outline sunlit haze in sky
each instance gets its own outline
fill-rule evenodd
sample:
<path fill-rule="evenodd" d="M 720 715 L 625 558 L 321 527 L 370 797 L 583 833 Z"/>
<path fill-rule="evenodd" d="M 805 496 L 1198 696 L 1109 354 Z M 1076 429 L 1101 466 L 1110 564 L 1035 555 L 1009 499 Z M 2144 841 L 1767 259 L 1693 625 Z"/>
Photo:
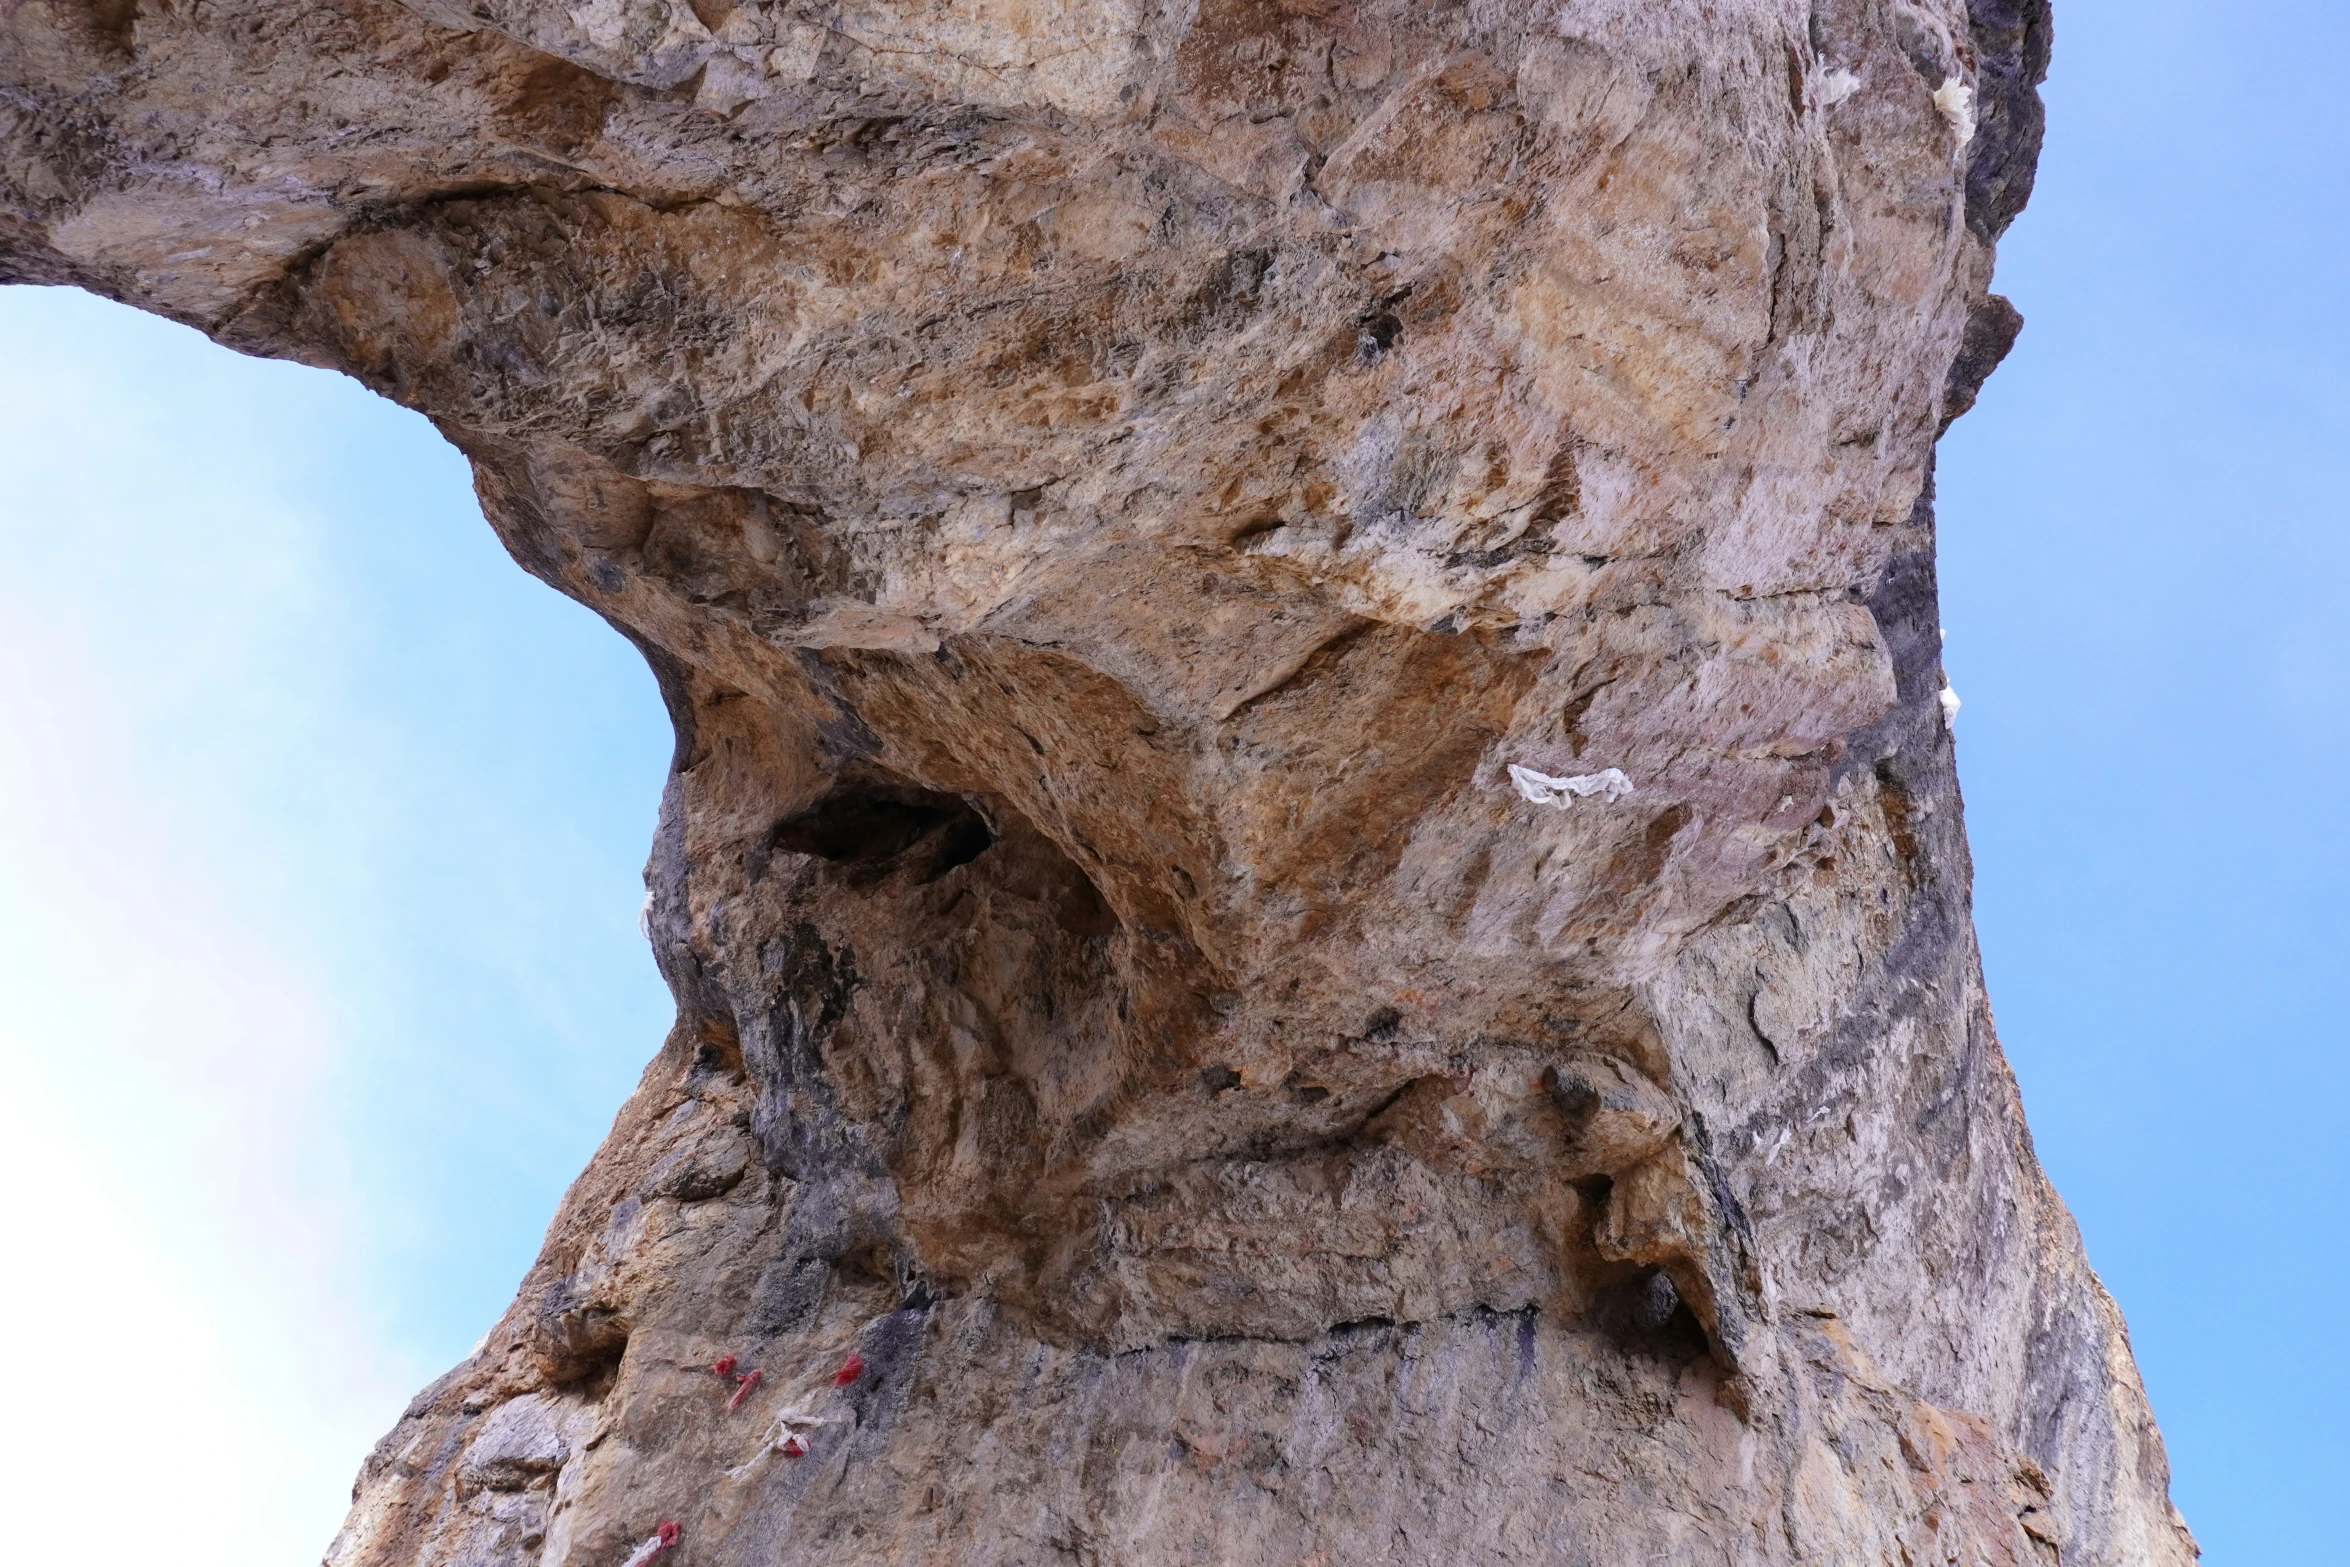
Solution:
<path fill-rule="evenodd" d="M 508 562 L 473 505 L 465 465 L 425 423 L 332 374 L 233 357 L 186 330 L 63 290 L 0 290 L 0 1167 L 12 1235 L 0 1340 L 15 1347 L 0 1454 L 11 1555 L 144 1567 L 313 1563 L 338 1524 L 358 1462 L 415 1391 L 463 1355 L 511 1296 L 563 1185 L 584 1161 L 668 1024 L 668 1001 L 633 922 L 669 737 L 650 676 L 626 642 Z"/>
<path fill-rule="evenodd" d="M 512 1295 L 551 1212 L 667 1027 L 669 1007 L 634 923 L 669 735 L 649 676 L 626 642 L 515 568 L 477 515 L 463 463 L 425 423 L 330 373 L 236 358 L 183 329 L 66 290 L 0 289 L 0 1174 L 9 1225 L 0 1504 L 8 1556 L 126 1567 L 299 1567 L 320 1557 L 363 1457 L 413 1393 L 464 1355 Z M 1943 446 L 1940 517 L 1947 644 L 1991 992 L 2040 1151 L 2126 1314 L 2175 1468 L 2174 1494 L 2216 1567 L 2340 1562 L 2350 1371 L 2332 1350 L 2349 1276 L 2350 1058 L 2341 989 L 2350 972 L 2350 544 L 2342 460 L 2349 451 L 2350 7 L 2060 0 L 2050 144 L 2035 202 L 2003 247 L 1998 282 L 2029 318 L 2021 346 Z"/>

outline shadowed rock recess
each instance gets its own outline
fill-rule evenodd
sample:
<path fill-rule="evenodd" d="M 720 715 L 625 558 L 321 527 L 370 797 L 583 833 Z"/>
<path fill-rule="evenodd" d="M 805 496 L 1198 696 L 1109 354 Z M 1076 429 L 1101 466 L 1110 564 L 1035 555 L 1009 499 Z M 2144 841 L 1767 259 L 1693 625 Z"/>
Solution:
<path fill-rule="evenodd" d="M 334 1567 L 950 1563 L 2175 1564 L 2193 1559 L 2120 1321 L 2034 1160 L 1981 986 L 1935 618 L 1932 452 L 2021 324 L 1988 288 L 1994 243 L 2030 189 L 2050 28 L 2041 0 L 0 0 L 0 278 L 92 288 L 251 351 L 339 369 L 426 416 L 472 460 L 484 512 L 523 567 L 602 614 L 651 660 L 678 732 L 649 871 L 648 930 L 680 1015 L 484 1346 L 417 1399 L 365 1466 Z"/>

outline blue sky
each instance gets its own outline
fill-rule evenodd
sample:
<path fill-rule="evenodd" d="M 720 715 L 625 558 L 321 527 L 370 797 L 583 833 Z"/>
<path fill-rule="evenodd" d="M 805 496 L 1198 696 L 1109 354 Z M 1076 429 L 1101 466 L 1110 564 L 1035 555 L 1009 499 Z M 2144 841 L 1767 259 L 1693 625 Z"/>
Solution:
<path fill-rule="evenodd" d="M 2350 491 L 2350 114 L 2350 7 L 2059 1 L 2049 144 L 2034 202 L 2002 247 L 1998 282 L 2029 318 L 2015 354 L 1943 444 L 1940 531 L 1947 667 L 1965 703 L 1957 730 L 1991 996 L 2044 1163 L 2079 1219 L 2094 1263 L 2122 1303 L 2174 1464 L 2174 1494 L 2216 1566 L 2350 1561 L 2340 1521 L 2350 1449 L 2341 1418 L 2350 1376 L 2329 1348 L 2350 1280 L 2350 1012 Z"/>
<path fill-rule="evenodd" d="M 297 1564 L 317 1559 L 360 1459 L 415 1389 L 463 1354 L 508 1299 L 555 1204 L 666 1027 L 668 1006 L 633 924 L 668 736 L 648 675 L 621 639 L 511 566 L 475 512 L 461 461 L 420 421 L 325 373 L 234 358 L 180 329 L 68 292 L 6 289 L 0 297 L 0 1153 L 22 1283 L 0 1294 L 0 1333 L 20 1348 L 9 1403 L 53 1412 L 0 1432 L 0 1500 L 15 1547 L 110 1563 Z M 1991 992 L 2042 1155 L 2125 1310 L 2174 1461 L 2177 1497 L 2217 1565 L 2338 1562 L 2350 1372 L 2331 1348 L 2345 1286 L 2350 1100 L 2344 779 L 2350 776 L 2350 379 L 2349 7 L 2060 0 L 2049 148 L 2035 202 L 2004 245 L 1998 284 L 2030 318 L 2017 353 L 1945 443 L 1940 483 L 1945 617 Z M 125 1448 L 141 1428 L 167 1457 Z"/>
<path fill-rule="evenodd" d="M 650 677 L 631 647 L 508 562 L 474 507 L 464 464 L 423 422 L 324 372 L 237 358 L 174 326 L 65 291 L 0 293 L 0 1014 L 0 1175 L 10 1192 L 12 1286 L 0 1295 L 0 1337 L 21 1347 L 8 1403 L 55 1413 L 0 1428 L 0 1503 L 19 1551 L 51 1543 L 60 1559 L 250 1567 L 314 1562 L 339 1521 L 358 1462 L 416 1389 L 464 1354 L 510 1297 L 553 1209 L 666 1029 L 670 1008 L 634 922 L 669 736 Z"/>

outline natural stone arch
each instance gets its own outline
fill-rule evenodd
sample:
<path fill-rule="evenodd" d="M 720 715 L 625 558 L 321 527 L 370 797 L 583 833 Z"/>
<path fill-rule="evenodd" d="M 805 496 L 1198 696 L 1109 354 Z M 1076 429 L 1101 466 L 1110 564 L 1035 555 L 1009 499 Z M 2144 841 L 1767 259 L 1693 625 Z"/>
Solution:
<path fill-rule="evenodd" d="M 652 864 L 649 927 L 680 1018 L 486 1346 L 420 1399 L 368 1466 L 336 1563 L 617 1560 L 668 1516 L 686 1559 L 1870 1561 L 1947 1552 L 2003 1562 L 2189 1560 L 2121 1327 L 2032 1157 L 1982 996 L 1935 636 L 1931 450 L 2016 330 L 1986 283 L 2036 156 L 2046 13 L 1987 0 L 1697 4 L 1042 0 L 244 5 L 22 1 L 6 15 L 0 276 L 76 283 L 191 322 L 232 346 L 336 366 L 430 417 L 472 459 L 485 512 L 523 566 L 600 612 L 647 652 L 679 733 Z"/>

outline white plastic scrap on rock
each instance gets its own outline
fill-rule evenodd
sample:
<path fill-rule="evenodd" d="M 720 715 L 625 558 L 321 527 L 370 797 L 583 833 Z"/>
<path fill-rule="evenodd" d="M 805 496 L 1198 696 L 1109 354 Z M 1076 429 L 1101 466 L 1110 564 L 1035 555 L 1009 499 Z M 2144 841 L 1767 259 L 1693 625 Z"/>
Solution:
<path fill-rule="evenodd" d="M 1952 128 L 1958 145 L 1962 150 L 1972 143 L 1976 129 L 1973 90 L 1953 72 L 1934 93 L 1933 100 L 1935 106 Z"/>
<path fill-rule="evenodd" d="M 760 1445 L 744 1463 L 725 1471 L 730 1479 L 744 1479 L 769 1452 L 778 1452 L 791 1459 L 805 1456 L 811 1449 L 810 1439 L 819 1428 L 846 1423 L 841 1417 L 818 1415 L 804 1402 L 780 1411 L 760 1439 Z"/>
<path fill-rule="evenodd" d="M 1634 785 L 1622 769 L 1611 767 L 1592 774 L 1556 777 L 1513 763 L 1508 766 L 1509 777 L 1522 797 L 1530 803 L 1566 809 L 1578 798 L 1597 796 L 1608 802 L 1620 800 L 1634 792 Z"/>
<path fill-rule="evenodd" d="M 780 1449 L 793 1438 L 821 1427 L 840 1423 L 838 1418 L 817 1415 L 803 1404 L 778 1413 L 768 1435 L 769 1444 Z"/>
<path fill-rule="evenodd" d="M 623 1563 L 623 1567 L 644 1567 L 676 1543 L 680 1532 L 676 1523 L 664 1520 L 655 1534 L 640 1544 Z"/>

